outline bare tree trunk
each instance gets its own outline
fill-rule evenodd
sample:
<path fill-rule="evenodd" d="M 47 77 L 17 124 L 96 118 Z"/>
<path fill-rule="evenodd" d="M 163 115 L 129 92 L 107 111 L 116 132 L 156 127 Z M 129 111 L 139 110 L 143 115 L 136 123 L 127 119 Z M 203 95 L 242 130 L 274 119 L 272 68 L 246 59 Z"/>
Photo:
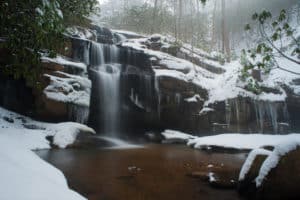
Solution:
<path fill-rule="evenodd" d="M 211 49 L 214 49 L 216 41 L 216 29 L 215 31 L 216 27 L 216 17 L 217 5 L 217 1 L 219 0 L 215 0 L 213 12 L 212 31 L 212 38 L 211 45 Z"/>
<path fill-rule="evenodd" d="M 228 33 L 226 25 L 226 16 L 225 11 L 226 13 L 225 9 L 226 10 L 225 0 L 222 0 L 222 42 L 223 40 L 222 47 L 222 51 L 224 55 L 225 55 L 228 62 L 230 62 L 230 45 Z"/>
<path fill-rule="evenodd" d="M 152 33 L 150 34 L 153 34 L 155 29 L 156 23 L 157 14 L 158 0 L 154 0 L 154 3 L 153 16 L 152 15 L 153 19 L 152 17 L 153 20 L 150 32 Z"/>
<path fill-rule="evenodd" d="M 173 4 L 174 8 L 173 6 L 174 18 L 174 35 L 177 42 L 178 35 L 177 24 L 177 19 L 176 15 L 177 9 L 177 0 L 173 0 Z"/>
<path fill-rule="evenodd" d="M 178 7 L 179 12 L 178 25 L 178 35 L 179 39 L 182 39 L 182 29 L 181 31 L 182 27 L 182 21 L 183 9 L 183 5 L 182 0 L 179 0 L 179 6 L 178 4 L 179 9 Z"/>

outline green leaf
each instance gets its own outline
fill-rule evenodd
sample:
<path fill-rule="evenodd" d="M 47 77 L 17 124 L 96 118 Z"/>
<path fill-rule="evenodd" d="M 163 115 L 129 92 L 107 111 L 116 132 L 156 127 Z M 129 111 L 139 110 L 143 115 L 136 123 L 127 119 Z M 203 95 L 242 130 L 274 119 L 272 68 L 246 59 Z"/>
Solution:
<path fill-rule="evenodd" d="M 251 28 L 250 24 L 246 24 L 244 28 L 246 30 L 244 31 L 248 31 L 252 29 Z"/>

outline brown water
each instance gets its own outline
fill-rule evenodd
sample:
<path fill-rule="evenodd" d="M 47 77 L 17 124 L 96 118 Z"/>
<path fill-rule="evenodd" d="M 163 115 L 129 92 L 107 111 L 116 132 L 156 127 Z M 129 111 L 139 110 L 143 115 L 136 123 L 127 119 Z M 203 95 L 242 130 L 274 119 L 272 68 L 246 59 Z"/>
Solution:
<path fill-rule="evenodd" d="M 225 190 L 212 188 L 209 183 L 199 179 L 187 175 L 193 172 L 200 172 L 213 170 L 217 169 L 226 170 L 226 176 L 236 181 L 239 171 L 244 160 L 244 154 L 208 153 L 178 145 L 148 145 L 144 148 L 123 150 L 101 149 L 77 149 L 37 151 L 37 154 L 44 159 L 64 172 L 70 187 L 91 200 L 195 200 L 234 200 L 240 198 L 235 190 Z M 212 168 L 206 167 L 210 164 L 215 166 Z"/>

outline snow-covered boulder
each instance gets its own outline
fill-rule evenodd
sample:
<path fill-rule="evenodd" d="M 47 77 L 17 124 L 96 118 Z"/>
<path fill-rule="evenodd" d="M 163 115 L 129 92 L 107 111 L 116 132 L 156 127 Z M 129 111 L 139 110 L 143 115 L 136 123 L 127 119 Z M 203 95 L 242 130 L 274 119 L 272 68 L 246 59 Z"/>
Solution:
<path fill-rule="evenodd" d="M 259 150 L 255 150 L 251 152 L 242 169 L 240 175 L 240 183 L 242 183 L 242 192 L 247 196 L 251 195 L 257 199 L 299 199 L 300 195 L 299 189 L 298 187 L 300 183 L 300 163 L 299 159 L 300 153 L 300 139 L 296 139 L 292 140 L 286 140 L 274 146 L 274 151 Z M 263 158 L 256 156 L 260 154 L 264 155 Z"/>
<path fill-rule="evenodd" d="M 165 143 L 187 143 L 190 139 L 194 139 L 195 137 L 191 135 L 183 133 L 178 131 L 170 130 L 165 130 L 165 131 L 161 133 L 165 139 Z"/>
<path fill-rule="evenodd" d="M 82 133 L 89 134 L 95 134 L 95 131 L 87 126 L 75 123 L 70 122 L 68 123 L 62 123 L 53 125 L 48 127 L 48 131 L 49 130 L 53 131 L 53 145 L 55 145 L 59 147 L 60 148 L 65 148 L 72 144 L 76 141 L 78 134 Z"/>
<path fill-rule="evenodd" d="M 43 94 L 37 93 L 37 97 L 38 107 L 37 111 L 39 118 L 49 121 L 53 121 L 58 122 L 71 120 L 76 122 L 85 123 L 87 119 L 89 111 L 90 96 L 91 90 L 91 81 L 87 77 L 76 75 L 74 75 L 60 71 L 56 71 L 48 74 L 44 74 L 44 84 Z M 84 67 L 85 65 L 80 66 L 80 63 L 78 67 Z"/>

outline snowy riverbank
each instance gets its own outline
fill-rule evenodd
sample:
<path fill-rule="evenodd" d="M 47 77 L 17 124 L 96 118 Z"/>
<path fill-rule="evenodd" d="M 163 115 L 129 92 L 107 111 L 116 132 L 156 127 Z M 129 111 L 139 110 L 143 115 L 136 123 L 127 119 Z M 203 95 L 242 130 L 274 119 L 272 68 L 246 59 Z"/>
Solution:
<path fill-rule="evenodd" d="M 75 141 L 77 135 L 80 131 L 94 133 L 94 131 L 86 126 L 74 123 L 66 123 L 54 124 L 38 122 L 31 119 L 4 109 L 0 107 L 0 199 L 7 200 L 24 200 L 41 199 L 45 200 L 52 199 L 84 200 L 85 198 L 73 191 L 69 189 L 67 182 L 62 172 L 55 168 L 38 157 L 32 150 L 43 149 L 50 149 L 50 144 L 46 137 L 49 136 L 53 136 L 55 145 L 64 148 Z"/>

